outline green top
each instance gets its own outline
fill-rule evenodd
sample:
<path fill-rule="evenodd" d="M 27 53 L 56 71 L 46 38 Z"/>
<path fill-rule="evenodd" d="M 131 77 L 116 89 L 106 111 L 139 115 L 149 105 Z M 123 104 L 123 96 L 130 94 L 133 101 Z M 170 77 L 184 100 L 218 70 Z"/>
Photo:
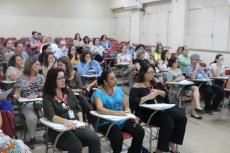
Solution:
<path fill-rule="evenodd" d="M 179 66 L 182 72 L 184 72 L 184 70 L 187 66 L 191 64 L 190 58 L 187 56 L 185 56 L 182 54 L 178 56 Z"/>
<path fill-rule="evenodd" d="M 45 117 L 49 120 L 52 121 L 53 116 L 56 115 L 63 118 L 68 119 L 70 119 L 68 112 L 69 110 L 68 108 L 64 108 L 63 105 L 63 103 L 59 102 L 53 97 L 47 94 L 46 93 L 43 97 L 43 108 Z M 67 102 L 70 108 L 70 110 L 73 110 L 74 114 L 76 119 L 78 119 L 76 114 L 79 112 L 83 111 L 82 110 L 80 103 L 76 98 L 74 94 L 71 89 L 66 88 L 66 92 L 63 94 L 67 94 Z"/>

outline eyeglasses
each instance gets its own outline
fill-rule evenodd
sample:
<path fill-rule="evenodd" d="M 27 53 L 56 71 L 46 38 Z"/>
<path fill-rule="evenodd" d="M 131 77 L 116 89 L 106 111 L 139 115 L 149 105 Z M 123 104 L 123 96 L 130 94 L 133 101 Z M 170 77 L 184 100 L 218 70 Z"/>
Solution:
<path fill-rule="evenodd" d="M 64 77 L 57 77 L 57 80 L 66 80 L 66 77 L 62 76 Z"/>
<path fill-rule="evenodd" d="M 146 73 L 152 74 L 155 74 L 155 71 L 150 71 Z"/>

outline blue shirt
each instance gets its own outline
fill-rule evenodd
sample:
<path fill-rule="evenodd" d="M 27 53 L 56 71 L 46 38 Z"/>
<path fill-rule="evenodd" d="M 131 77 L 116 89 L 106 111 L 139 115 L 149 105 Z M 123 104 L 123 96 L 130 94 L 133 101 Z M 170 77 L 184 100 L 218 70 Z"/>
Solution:
<path fill-rule="evenodd" d="M 111 48 L 111 43 L 108 41 L 105 42 L 105 43 L 101 41 L 100 41 L 99 45 L 103 47 L 104 49 L 108 49 Z"/>
<path fill-rule="evenodd" d="M 96 91 L 93 95 L 91 99 L 91 102 L 94 103 L 94 96 L 96 96 L 102 101 L 104 109 L 105 108 L 111 110 L 118 111 L 122 111 L 124 110 L 123 105 L 124 93 L 121 89 L 120 87 L 116 86 L 115 89 L 115 95 L 111 96 L 104 92 L 104 91 L 100 89 L 96 90 Z M 116 125 L 121 129 L 123 128 L 124 122 L 125 121 L 119 121 L 121 122 L 116 122 Z M 101 121 L 99 125 L 100 126 L 107 125 L 105 124 L 110 124 L 110 122 L 106 121 Z"/>
<path fill-rule="evenodd" d="M 204 70 L 200 68 L 198 71 L 197 75 L 196 75 L 195 79 L 209 79 L 208 75 L 206 74 Z M 191 76 L 195 68 L 195 66 L 191 64 L 190 65 L 186 67 L 184 71 L 189 78 L 191 78 Z"/>
<path fill-rule="evenodd" d="M 92 72 L 92 68 L 95 73 L 96 74 L 101 74 L 102 72 L 101 66 L 100 65 L 97 61 L 93 60 L 91 62 L 86 64 L 87 63 L 79 62 L 77 65 L 77 70 L 81 76 L 86 75 L 90 74 L 89 73 L 90 68 Z"/>
<path fill-rule="evenodd" d="M 68 52 L 68 51 L 67 47 L 64 51 L 60 48 L 58 48 L 55 52 L 54 50 L 54 55 L 58 60 L 60 57 L 67 56 Z"/>

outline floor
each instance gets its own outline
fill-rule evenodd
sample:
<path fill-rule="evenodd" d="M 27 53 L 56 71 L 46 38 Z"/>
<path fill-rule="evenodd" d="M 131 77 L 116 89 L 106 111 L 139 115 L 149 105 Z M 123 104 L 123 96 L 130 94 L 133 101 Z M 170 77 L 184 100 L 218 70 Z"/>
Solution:
<path fill-rule="evenodd" d="M 230 147 L 230 110 L 227 108 L 225 109 L 221 119 L 220 121 L 219 118 L 220 113 L 216 113 L 213 115 L 202 114 L 203 119 L 201 120 L 197 120 L 190 117 L 190 113 L 189 106 L 186 106 L 188 122 L 187 125 L 186 133 L 183 146 L 179 146 L 179 149 L 180 153 L 229 153 Z M 44 131 L 38 133 L 39 137 L 38 135 L 39 142 L 36 147 L 33 151 L 33 153 L 43 153 L 45 152 L 45 148 L 44 141 L 42 137 Z M 144 146 L 149 149 L 149 145 L 148 140 L 145 136 L 143 147 Z M 156 145 L 156 141 L 157 140 L 153 141 L 153 150 L 155 150 Z M 106 151 L 102 146 L 102 153 L 106 153 L 109 151 Z M 88 153 L 87 148 L 84 148 L 84 153 Z M 51 148 L 49 152 L 53 152 Z M 147 130 L 146 135 L 148 135 L 148 131 Z M 126 93 L 129 91 L 125 91 Z M 128 96 L 126 96 L 127 100 Z"/>

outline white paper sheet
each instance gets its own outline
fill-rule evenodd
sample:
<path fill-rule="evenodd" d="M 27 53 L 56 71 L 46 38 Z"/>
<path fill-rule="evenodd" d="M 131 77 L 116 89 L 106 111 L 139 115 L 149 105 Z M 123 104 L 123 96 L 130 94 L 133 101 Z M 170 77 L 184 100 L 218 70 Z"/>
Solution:
<path fill-rule="evenodd" d="M 69 129 L 63 124 L 56 123 L 52 122 L 45 118 L 41 118 L 40 121 L 41 123 L 50 128 L 56 131 L 60 132 L 64 131 L 68 131 Z M 72 122 L 77 126 L 75 127 L 85 126 L 85 123 L 83 123 L 77 120 L 73 120 Z"/>
<path fill-rule="evenodd" d="M 143 104 L 139 106 L 142 107 L 154 110 L 164 110 L 169 109 L 175 106 L 175 104 L 168 104 L 164 103 L 161 103 L 157 104 Z"/>
<path fill-rule="evenodd" d="M 131 118 L 135 118 L 136 117 L 132 114 L 127 113 L 127 116 L 122 116 L 108 115 L 99 114 L 97 111 L 90 111 L 91 114 L 99 118 L 107 120 L 112 122 L 116 122 L 126 120 Z"/>
<path fill-rule="evenodd" d="M 2 92 L 0 92 L 0 99 L 3 100 L 7 99 L 8 96 L 12 90 L 12 89 Z"/>

